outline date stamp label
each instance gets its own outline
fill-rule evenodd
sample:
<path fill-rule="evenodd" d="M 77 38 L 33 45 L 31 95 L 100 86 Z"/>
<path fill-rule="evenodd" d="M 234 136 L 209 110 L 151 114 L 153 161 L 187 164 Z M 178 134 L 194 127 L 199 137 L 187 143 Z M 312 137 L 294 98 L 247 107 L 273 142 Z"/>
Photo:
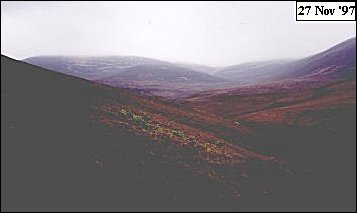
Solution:
<path fill-rule="evenodd" d="M 311 2 L 296 1 L 295 8 L 296 21 L 356 21 L 355 2 Z"/>

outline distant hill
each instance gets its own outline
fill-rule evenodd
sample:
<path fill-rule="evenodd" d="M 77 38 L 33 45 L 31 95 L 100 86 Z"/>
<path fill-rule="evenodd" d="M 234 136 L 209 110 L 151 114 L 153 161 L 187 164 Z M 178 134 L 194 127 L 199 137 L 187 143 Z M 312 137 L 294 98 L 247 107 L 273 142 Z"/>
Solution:
<path fill-rule="evenodd" d="M 198 92 L 215 88 L 225 85 L 228 81 L 224 79 L 201 72 L 196 70 L 202 71 L 206 67 L 190 65 L 176 64 L 148 58 L 128 56 L 89 57 L 46 56 L 40 56 L 38 57 L 31 57 L 23 60 L 24 62 L 62 73 L 86 79 L 121 88 L 129 88 L 138 90 L 147 93 L 172 98 L 190 95 Z"/>
<path fill-rule="evenodd" d="M 221 89 L 238 87 L 246 84 L 255 85 L 266 83 L 289 80 L 319 81 L 319 83 L 356 78 L 356 38 L 351 38 L 327 50 L 309 57 L 297 60 L 277 60 L 258 62 L 251 62 L 220 68 L 215 68 L 191 64 L 173 63 L 143 57 L 127 56 L 85 57 L 53 56 L 44 56 L 32 57 L 22 60 L 25 62 L 62 73 L 78 77 L 121 88 L 129 88 L 137 90 L 147 94 L 151 94 L 173 99 L 185 97 L 209 90 Z"/>
<path fill-rule="evenodd" d="M 222 68 L 213 73 L 214 76 L 217 76 L 222 78 L 229 79 L 235 82 L 240 83 L 252 83 L 261 81 L 266 80 L 270 80 L 274 79 L 275 75 L 278 73 L 283 73 L 286 69 L 287 65 L 293 61 L 289 60 L 272 60 L 274 61 L 251 62 L 240 64 Z"/>
<path fill-rule="evenodd" d="M 332 47 L 327 50 L 312 56 L 297 60 L 290 61 L 288 60 L 280 60 L 261 62 L 254 62 L 236 65 L 224 68 L 214 73 L 215 76 L 233 80 L 238 83 L 245 84 L 253 84 L 264 83 L 272 81 L 277 81 L 289 79 L 301 79 L 326 81 L 343 80 L 345 79 L 356 78 L 356 38 L 352 38 Z"/>
<path fill-rule="evenodd" d="M 200 65 L 189 63 L 175 63 L 176 65 L 193 70 L 199 72 L 210 74 L 214 73 L 218 68 L 216 67 L 212 67 L 208 66 Z"/>
<path fill-rule="evenodd" d="M 129 68 L 137 66 L 148 65 L 167 65 L 168 63 L 162 61 L 140 57 L 124 56 L 91 57 L 81 57 L 59 56 L 38 56 L 36 57 L 30 57 L 23 60 L 25 62 L 48 69 L 78 77 L 90 80 L 100 79 L 110 75 L 125 71 Z"/>
<path fill-rule="evenodd" d="M 195 70 L 204 69 L 204 68 L 200 66 L 177 64 L 142 57 L 126 56 L 91 57 L 78 57 L 56 56 L 40 56 L 23 59 L 23 61 L 28 63 L 48 69 L 78 77 L 90 80 L 106 80 L 115 81 L 116 78 L 129 81 L 144 80 L 160 82 L 185 83 L 204 83 L 221 82 L 225 80 L 203 73 Z"/>
<path fill-rule="evenodd" d="M 131 67 L 129 67 L 122 71 L 96 80 L 105 80 L 111 82 L 115 82 L 116 80 L 139 81 L 161 82 L 168 83 L 211 83 L 224 82 L 224 80 L 215 77 L 204 73 L 193 71 L 190 69 L 181 67 L 174 65 L 153 65 L 138 65 Z"/>

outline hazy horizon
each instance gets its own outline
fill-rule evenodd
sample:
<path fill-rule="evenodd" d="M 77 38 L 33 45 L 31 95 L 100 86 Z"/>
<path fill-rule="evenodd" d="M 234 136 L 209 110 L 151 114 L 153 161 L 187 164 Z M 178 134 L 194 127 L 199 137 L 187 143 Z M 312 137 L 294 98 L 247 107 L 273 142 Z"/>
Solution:
<path fill-rule="evenodd" d="M 7 2 L 1 1 L 1 53 L 16 59 L 21 59 L 33 56 L 46 55 L 81 56 L 108 56 L 112 55 L 131 56 L 137 56 L 169 61 L 214 66 L 227 66 L 245 62 L 301 58 L 323 51 L 339 43 L 356 36 L 356 22 L 344 23 L 298 23 L 294 21 L 294 2 Z"/>

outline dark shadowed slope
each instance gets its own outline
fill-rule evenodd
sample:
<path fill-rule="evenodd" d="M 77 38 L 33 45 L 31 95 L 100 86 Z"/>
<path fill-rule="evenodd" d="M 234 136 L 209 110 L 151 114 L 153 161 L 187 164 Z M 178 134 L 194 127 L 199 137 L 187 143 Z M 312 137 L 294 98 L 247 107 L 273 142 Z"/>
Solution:
<path fill-rule="evenodd" d="M 264 196 L 270 190 L 289 187 L 290 174 L 289 167 L 283 162 L 272 156 L 259 154 L 229 142 L 220 136 L 221 131 L 235 134 L 241 131 L 212 114 L 201 114 L 197 111 L 153 97 L 144 96 L 131 92 L 98 85 L 84 80 L 63 75 L 10 59 L 2 55 L 1 62 L 1 169 L 2 210 L 96 210 L 100 211 L 139 210 L 209 210 L 272 209 L 287 209 L 286 205 L 281 206 L 278 198 L 282 195 L 280 190 L 272 191 L 271 196 Z"/>
<path fill-rule="evenodd" d="M 2 210 L 13 211 L 18 210 L 22 211 L 73 210 L 83 210 L 110 209 L 114 207 L 112 199 L 117 196 L 128 202 L 123 208 L 130 206 L 130 200 L 125 200 L 122 194 L 116 193 L 117 188 L 110 185 L 115 180 L 104 175 L 106 174 L 95 169 L 96 153 L 107 150 L 106 146 L 102 144 L 100 129 L 93 129 L 89 127 L 88 111 L 95 97 L 109 97 L 114 94 L 86 81 L 58 74 L 2 56 L 1 62 L 1 196 Z M 124 102 L 130 97 L 123 92 L 121 96 Z M 114 174 L 113 178 L 119 178 Z"/>
<path fill-rule="evenodd" d="M 140 136 L 123 130 L 114 132 L 106 130 L 105 126 L 93 123 L 99 118 L 93 115 L 100 115 L 99 111 L 93 110 L 104 100 L 116 100 L 121 103 L 130 104 L 139 96 L 125 91 L 102 87 L 83 80 L 55 73 L 1 56 L 1 195 L 2 211 L 51 211 L 56 210 L 63 211 L 77 210 L 86 211 L 151 210 L 173 208 L 170 191 L 163 182 L 172 174 L 185 174 L 185 170 L 166 167 L 158 160 L 154 160 L 149 164 L 143 164 L 147 157 L 146 146 L 152 142 L 149 137 Z M 140 173 L 146 169 L 147 165 L 151 167 L 150 178 L 144 179 Z"/>
<path fill-rule="evenodd" d="M 230 79 L 240 83 L 247 83 L 252 84 L 289 79 L 294 79 L 298 78 L 305 79 L 307 78 L 322 81 L 327 81 L 339 79 L 341 80 L 355 77 L 356 57 L 356 38 L 351 38 L 327 50 L 312 56 L 298 60 L 291 61 L 285 60 L 280 61 L 254 62 L 224 68 L 221 70 L 214 73 L 215 76 Z"/>

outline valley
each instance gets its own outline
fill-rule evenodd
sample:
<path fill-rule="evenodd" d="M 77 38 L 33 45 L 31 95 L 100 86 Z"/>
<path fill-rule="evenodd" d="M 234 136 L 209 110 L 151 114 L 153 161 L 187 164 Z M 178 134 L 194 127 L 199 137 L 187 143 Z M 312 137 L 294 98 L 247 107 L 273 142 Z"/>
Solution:
<path fill-rule="evenodd" d="M 215 71 L 211 68 L 179 64 L 132 56 L 104 57 L 61 57 L 53 56 L 33 57 L 20 61 L 2 55 L 1 60 L 1 135 L 2 180 L 7 209 L 45 211 L 56 205 L 59 210 L 139 210 L 165 211 L 169 210 L 222 211 L 255 211 L 349 210 L 355 208 L 356 184 L 356 39 L 352 38 L 318 54 L 297 60 L 252 63 L 223 68 Z"/>

